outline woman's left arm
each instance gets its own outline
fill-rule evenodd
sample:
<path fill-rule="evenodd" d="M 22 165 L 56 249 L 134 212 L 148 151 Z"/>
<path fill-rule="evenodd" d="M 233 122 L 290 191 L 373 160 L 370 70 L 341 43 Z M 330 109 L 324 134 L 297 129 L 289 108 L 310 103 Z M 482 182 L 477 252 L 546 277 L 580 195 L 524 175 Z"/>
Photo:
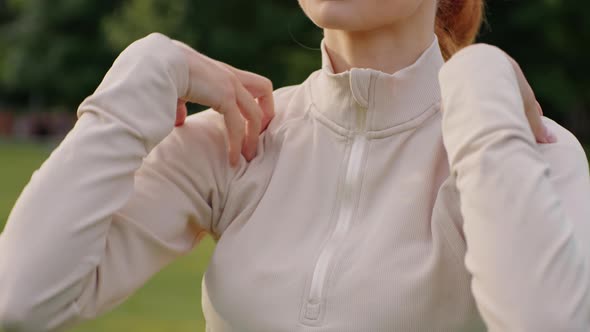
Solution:
<path fill-rule="evenodd" d="M 467 245 L 466 266 L 472 275 L 472 290 L 480 312 L 490 331 L 590 331 L 590 180 L 587 161 L 579 142 L 567 131 L 548 119 L 543 120 L 557 137 L 557 143 L 537 145 L 527 119 L 516 73 L 505 53 L 490 45 L 473 45 L 461 51 L 445 64 L 440 73 L 443 105 L 443 136 L 451 169 L 459 191 Z"/>

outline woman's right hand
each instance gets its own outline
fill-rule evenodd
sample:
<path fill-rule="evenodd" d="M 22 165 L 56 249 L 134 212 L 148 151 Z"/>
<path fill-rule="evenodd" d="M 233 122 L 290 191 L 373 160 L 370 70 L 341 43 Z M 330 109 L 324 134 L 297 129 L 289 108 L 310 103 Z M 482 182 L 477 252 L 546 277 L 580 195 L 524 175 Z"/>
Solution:
<path fill-rule="evenodd" d="M 175 41 L 186 57 L 189 67 L 189 82 L 187 94 L 178 100 L 175 126 L 182 126 L 187 115 L 186 102 L 197 103 L 209 107 L 223 115 L 229 140 L 229 156 L 230 164 L 234 166 L 238 163 L 240 152 L 249 161 L 255 158 L 259 134 L 264 131 L 274 116 L 273 86 L 269 79 L 255 74 L 237 69 L 231 66 L 212 59 L 196 51 L 185 44 Z"/>

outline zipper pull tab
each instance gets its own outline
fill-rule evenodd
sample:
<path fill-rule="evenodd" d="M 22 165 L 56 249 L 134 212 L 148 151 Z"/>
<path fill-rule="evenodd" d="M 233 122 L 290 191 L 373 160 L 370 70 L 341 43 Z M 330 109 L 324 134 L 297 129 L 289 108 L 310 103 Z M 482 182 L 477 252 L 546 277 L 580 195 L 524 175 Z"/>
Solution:
<path fill-rule="evenodd" d="M 320 314 L 320 310 L 321 308 L 320 303 L 309 303 L 309 301 L 306 305 L 305 312 L 305 318 L 309 320 L 316 320 L 319 318 Z"/>

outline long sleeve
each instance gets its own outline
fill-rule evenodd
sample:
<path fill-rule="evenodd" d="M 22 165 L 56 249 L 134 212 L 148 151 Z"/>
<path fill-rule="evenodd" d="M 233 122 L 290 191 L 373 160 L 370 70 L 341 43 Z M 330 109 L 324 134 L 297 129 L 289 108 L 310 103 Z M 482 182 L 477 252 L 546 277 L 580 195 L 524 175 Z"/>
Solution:
<path fill-rule="evenodd" d="M 550 120 L 543 119 L 558 136 L 558 143 L 549 145 L 537 145 L 527 122 L 514 71 L 504 53 L 496 48 L 485 45 L 476 45 L 459 52 L 442 69 L 439 76 L 443 102 L 443 140 L 448 153 L 450 166 L 460 194 L 460 208 L 464 221 L 464 231 L 467 244 L 465 263 L 472 276 L 472 291 L 479 310 L 490 331 L 590 331 L 590 183 L 587 162 L 582 148 L 573 135 Z"/>
<path fill-rule="evenodd" d="M 82 103 L 78 111 L 79 120 L 61 144 L 34 174 L 13 208 L 4 231 L 0 236 L 0 331 L 45 331 L 65 328 L 82 320 L 94 317 L 120 303 L 164 265 L 193 248 L 200 235 L 210 227 L 218 184 L 223 176 L 223 169 L 215 172 L 213 163 L 223 161 L 223 152 L 204 159 L 203 154 L 214 153 L 220 142 L 215 135 L 208 133 L 206 123 L 212 114 L 193 119 L 186 126 L 173 130 L 177 97 L 185 94 L 188 83 L 188 68 L 183 56 L 167 37 L 155 33 L 132 44 L 115 62 L 94 94 Z"/>

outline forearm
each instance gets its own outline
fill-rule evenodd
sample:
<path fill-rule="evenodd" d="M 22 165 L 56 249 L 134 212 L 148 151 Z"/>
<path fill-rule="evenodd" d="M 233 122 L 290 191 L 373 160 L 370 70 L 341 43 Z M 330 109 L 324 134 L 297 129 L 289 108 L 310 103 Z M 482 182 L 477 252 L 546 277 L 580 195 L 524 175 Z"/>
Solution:
<path fill-rule="evenodd" d="M 79 122 L 31 179 L 13 209 L 0 240 L 0 320 L 9 332 L 11 321 L 23 321 L 22 314 L 31 315 L 25 319 L 30 325 L 17 327 L 26 330 L 50 330 L 77 316 L 76 300 L 81 292 L 85 281 L 93 272 L 104 254 L 111 216 L 125 204 L 133 190 L 134 174 L 149 151 L 172 130 L 178 89 L 185 89 L 182 64 L 167 65 L 163 62 L 176 60 L 171 48 L 161 47 L 166 41 L 164 36 L 153 36 L 132 46 L 120 56 L 96 92 L 83 103 L 78 110 Z M 46 325 L 38 326 L 39 321 Z"/>
<path fill-rule="evenodd" d="M 490 331 L 522 330 L 548 331 L 563 330 L 580 331 L 589 329 L 590 281 L 589 258 L 582 241 L 590 241 L 590 234 L 574 232 L 574 222 L 579 222 L 580 216 L 564 208 L 562 200 L 550 178 L 549 164 L 542 158 L 526 119 L 516 80 L 508 61 L 501 52 L 486 46 L 478 46 L 461 53 L 441 70 L 441 84 L 443 95 L 443 134 L 453 174 L 456 178 L 461 200 L 461 208 L 467 245 L 466 265 L 473 276 L 473 293 Z"/>

